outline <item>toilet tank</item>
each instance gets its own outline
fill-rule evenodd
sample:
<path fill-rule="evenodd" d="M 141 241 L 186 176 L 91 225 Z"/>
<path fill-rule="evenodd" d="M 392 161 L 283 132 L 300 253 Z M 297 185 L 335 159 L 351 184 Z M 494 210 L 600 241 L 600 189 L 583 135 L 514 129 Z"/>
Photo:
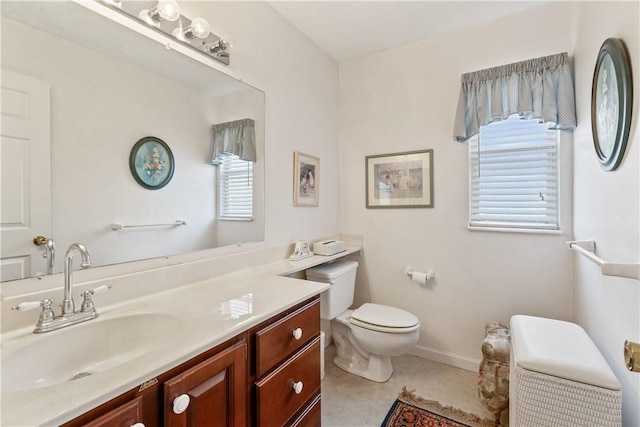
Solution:
<path fill-rule="evenodd" d="M 330 263 L 324 264 L 306 271 L 307 280 L 322 282 L 331 284 L 331 288 L 321 294 L 321 319 L 333 319 L 348 309 L 353 303 L 354 297 L 356 272 L 358 265 L 357 261 L 343 260 Z"/>

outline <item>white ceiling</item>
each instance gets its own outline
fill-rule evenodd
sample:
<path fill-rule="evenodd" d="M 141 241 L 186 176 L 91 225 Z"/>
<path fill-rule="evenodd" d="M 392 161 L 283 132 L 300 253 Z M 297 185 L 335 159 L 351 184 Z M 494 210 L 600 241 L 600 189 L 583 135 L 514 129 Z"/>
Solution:
<path fill-rule="evenodd" d="M 547 1 L 433 1 L 429 0 L 415 1 L 398 0 L 394 1 L 356 1 L 344 0 L 322 1 L 297 0 L 287 1 L 271 0 L 270 4 L 282 15 L 325 52 L 340 63 L 442 34 L 486 23 L 510 15 L 523 12 L 532 8 L 548 3 Z"/>

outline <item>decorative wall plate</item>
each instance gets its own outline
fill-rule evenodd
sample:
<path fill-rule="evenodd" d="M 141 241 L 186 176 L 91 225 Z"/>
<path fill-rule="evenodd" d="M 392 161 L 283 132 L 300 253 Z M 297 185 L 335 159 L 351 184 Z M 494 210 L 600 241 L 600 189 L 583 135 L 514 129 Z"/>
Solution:
<path fill-rule="evenodd" d="M 149 136 L 143 138 L 136 142 L 131 151 L 129 161 L 130 169 L 134 178 L 142 187 L 153 190 L 159 189 L 168 184 L 172 177 L 174 172 L 174 157 L 168 145 L 159 138 Z"/>

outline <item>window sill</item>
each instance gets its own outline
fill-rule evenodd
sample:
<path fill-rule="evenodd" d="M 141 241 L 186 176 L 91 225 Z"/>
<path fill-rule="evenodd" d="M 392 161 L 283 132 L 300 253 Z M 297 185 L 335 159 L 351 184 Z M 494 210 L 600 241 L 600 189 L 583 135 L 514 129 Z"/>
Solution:
<path fill-rule="evenodd" d="M 539 234 L 560 235 L 565 234 L 562 230 L 540 229 L 529 229 L 517 228 L 495 227 L 480 227 L 467 225 L 466 228 L 470 231 L 476 232 L 477 231 L 500 232 L 522 234 Z"/>
<path fill-rule="evenodd" d="M 218 219 L 222 221 L 236 221 L 247 222 L 251 222 L 254 220 L 253 217 L 219 217 Z"/>

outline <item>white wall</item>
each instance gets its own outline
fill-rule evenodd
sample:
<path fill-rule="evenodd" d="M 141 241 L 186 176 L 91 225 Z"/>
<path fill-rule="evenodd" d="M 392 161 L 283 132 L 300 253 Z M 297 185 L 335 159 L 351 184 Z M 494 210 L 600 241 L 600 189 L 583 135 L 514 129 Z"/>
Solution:
<path fill-rule="evenodd" d="M 580 2 L 575 11 L 574 54 L 578 127 L 574 133 L 575 158 L 574 171 L 574 227 L 576 239 L 595 240 L 597 253 L 604 259 L 613 262 L 638 262 L 640 250 L 640 155 L 638 122 L 640 91 L 640 36 L 639 31 L 640 11 L 638 2 Z M 640 286 L 637 280 L 602 276 L 595 265 L 579 255 L 575 255 L 574 274 L 575 321 L 584 327 L 594 340 L 623 385 L 623 419 L 626 426 L 640 426 L 640 374 L 628 372 L 624 366 L 623 343 L 626 338 L 640 343 Z M 625 41 L 630 55 L 634 90 L 631 134 L 623 162 L 615 172 L 605 172 L 600 166 L 594 151 L 590 115 L 590 91 L 595 63 L 601 43 L 609 37 L 619 37 Z"/>
<path fill-rule="evenodd" d="M 267 2 L 196 2 L 180 1 L 182 14 L 190 18 L 201 16 L 208 20 L 214 33 L 229 36 L 235 46 L 229 68 L 242 77 L 244 81 L 264 91 L 266 95 L 265 134 L 266 138 L 265 199 L 266 245 L 277 244 L 332 235 L 338 232 L 339 187 L 338 160 L 338 66 L 332 59 L 322 52 L 285 20 Z M 320 158 L 319 193 L 319 207 L 293 207 L 293 151 L 309 154 Z"/>
<path fill-rule="evenodd" d="M 571 236 L 570 211 L 570 186 L 564 185 L 565 217 L 562 235 L 468 231 L 468 179 L 467 144 L 454 143 L 451 137 L 462 73 L 570 50 L 570 9 L 567 4 L 557 4 L 483 26 L 415 43 L 343 64 L 340 68 L 341 230 L 365 236 L 365 260 L 358 273 L 357 304 L 368 301 L 390 304 L 416 313 L 422 324 L 417 354 L 472 370 L 477 369 L 485 321 L 493 320 L 508 322 L 511 315 L 518 313 L 570 320 L 573 316 L 571 255 L 563 245 Z M 377 210 L 365 208 L 364 158 L 368 155 L 428 149 L 434 149 L 434 209 L 393 209 Z M 435 269 L 436 279 L 425 286 L 412 283 L 403 272 L 408 264 L 419 270 Z M 564 164 L 570 168 L 570 150 L 564 149 Z"/>

